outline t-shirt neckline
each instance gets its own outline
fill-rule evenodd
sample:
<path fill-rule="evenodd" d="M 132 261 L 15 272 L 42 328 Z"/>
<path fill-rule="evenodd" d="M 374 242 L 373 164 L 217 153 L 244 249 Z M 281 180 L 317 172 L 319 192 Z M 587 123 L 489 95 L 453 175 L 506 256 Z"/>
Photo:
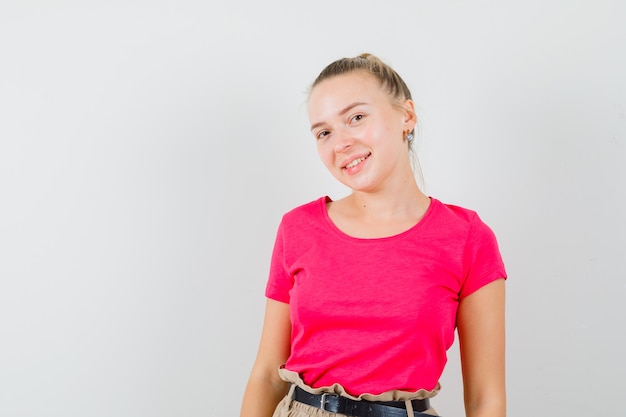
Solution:
<path fill-rule="evenodd" d="M 323 218 L 328 227 L 336 234 L 343 238 L 354 241 L 363 242 L 378 242 L 398 239 L 409 234 L 418 229 L 430 218 L 435 207 L 440 202 L 436 199 L 429 196 L 430 203 L 424 214 L 417 223 L 406 230 L 393 235 L 373 238 L 361 238 L 350 235 L 342 231 L 333 221 L 330 217 L 326 206 L 328 202 L 334 202 L 329 196 L 325 196 L 319 199 L 319 208 L 321 209 Z"/>

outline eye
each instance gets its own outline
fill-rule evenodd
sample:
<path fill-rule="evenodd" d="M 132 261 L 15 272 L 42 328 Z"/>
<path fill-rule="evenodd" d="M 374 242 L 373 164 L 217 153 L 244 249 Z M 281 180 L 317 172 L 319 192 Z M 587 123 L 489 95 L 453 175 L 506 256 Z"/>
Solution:
<path fill-rule="evenodd" d="M 316 136 L 317 139 L 323 139 L 331 133 L 328 131 L 324 130 L 319 132 L 318 132 Z"/>
<path fill-rule="evenodd" d="M 362 114 L 357 114 L 353 116 L 352 117 L 350 120 L 352 123 L 361 121 L 364 117 L 364 115 Z"/>

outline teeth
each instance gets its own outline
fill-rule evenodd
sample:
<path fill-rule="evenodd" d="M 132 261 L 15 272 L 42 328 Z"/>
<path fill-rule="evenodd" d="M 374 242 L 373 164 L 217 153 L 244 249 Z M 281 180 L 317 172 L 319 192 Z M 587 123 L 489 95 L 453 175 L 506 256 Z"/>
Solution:
<path fill-rule="evenodd" d="M 348 164 L 347 163 L 346 168 L 351 168 L 357 165 L 361 162 L 366 159 L 366 157 L 362 157 L 354 160 Z"/>

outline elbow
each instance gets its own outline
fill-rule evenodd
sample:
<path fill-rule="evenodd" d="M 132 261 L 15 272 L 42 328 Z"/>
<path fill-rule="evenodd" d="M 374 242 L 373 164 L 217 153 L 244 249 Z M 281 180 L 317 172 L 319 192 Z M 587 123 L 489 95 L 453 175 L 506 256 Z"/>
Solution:
<path fill-rule="evenodd" d="M 506 399 L 504 393 L 493 393 L 490 395 L 485 395 L 478 398 L 465 398 L 465 409 L 467 417 L 506 417 Z"/>

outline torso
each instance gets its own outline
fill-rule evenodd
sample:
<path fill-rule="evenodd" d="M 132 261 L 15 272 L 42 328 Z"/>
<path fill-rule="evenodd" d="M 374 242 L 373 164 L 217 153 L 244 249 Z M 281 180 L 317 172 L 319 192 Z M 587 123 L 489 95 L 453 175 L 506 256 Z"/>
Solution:
<path fill-rule="evenodd" d="M 340 229 L 328 215 L 328 196 L 299 207 L 285 214 L 278 230 L 266 292 L 268 298 L 289 304 L 292 327 L 291 352 L 284 368 L 299 374 L 308 386 L 319 388 L 340 384 L 349 394 L 379 393 L 395 390 L 411 392 L 435 389 L 446 362 L 446 351 L 453 342 L 458 301 L 490 281 L 506 276 L 493 234 L 473 211 L 431 200 L 427 212 L 408 221 L 389 222 L 390 227 L 373 229 L 363 222 L 358 210 L 338 212 L 356 230 Z M 380 238 L 369 238 L 375 233 L 387 235 L 394 232 L 400 233 Z M 329 209 L 345 208 L 339 203 Z M 345 232 L 367 237 L 348 236 Z M 403 231 L 406 226 L 414 223 L 413 227 Z"/>

